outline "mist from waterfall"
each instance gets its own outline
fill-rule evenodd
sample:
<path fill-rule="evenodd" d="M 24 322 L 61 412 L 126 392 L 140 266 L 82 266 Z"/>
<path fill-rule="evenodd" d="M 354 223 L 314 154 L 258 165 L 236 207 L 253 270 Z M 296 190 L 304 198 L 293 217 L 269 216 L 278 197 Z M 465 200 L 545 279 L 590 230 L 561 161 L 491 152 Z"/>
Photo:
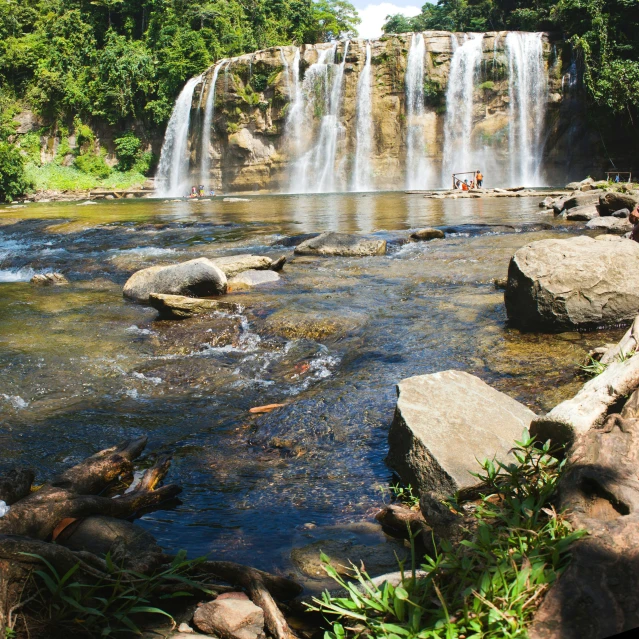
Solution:
<path fill-rule="evenodd" d="M 372 103 L 372 79 L 371 56 L 371 45 L 369 40 L 366 45 L 366 59 L 358 80 L 357 105 L 356 115 L 357 119 L 355 159 L 352 183 L 352 191 L 367 191 L 372 190 L 372 166 L 373 136 Z"/>
<path fill-rule="evenodd" d="M 162 147 L 156 178 L 158 185 L 157 189 L 160 196 L 182 196 L 188 188 L 189 163 L 188 148 L 188 137 L 193 97 L 196 86 L 202 82 L 203 76 L 201 75 L 187 81 L 182 91 L 177 99 L 167 127 Z"/>
<path fill-rule="evenodd" d="M 212 125 L 215 108 L 215 103 L 216 85 L 219 72 L 227 60 L 224 59 L 215 65 L 205 105 L 203 122 L 201 134 L 200 169 L 200 183 L 206 186 L 210 182 L 211 152 L 210 146 L 212 130 Z"/>
<path fill-rule="evenodd" d="M 481 70 L 483 34 L 464 34 L 462 44 L 458 43 L 456 35 L 451 33 L 453 56 L 451 62 L 446 98 L 446 107 L 444 127 L 443 165 L 442 174 L 442 186 L 449 189 L 452 185 L 452 172 L 476 171 L 479 159 L 474 156 L 472 134 L 475 103 L 474 98 L 475 85 Z"/>
<path fill-rule="evenodd" d="M 543 55 L 542 33 L 509 32 L 506 38 L 506 50 L 508 55 L 509 73 L 509 105 L 510 117 L 509 136 L 510 182 L 528 186 L 542 186 L 541 165 L 543 148 L 542 137 L 547 101 L 548 84 Z"/>
<path fill-rule="evenodd" d="M 329 49 L 321 50 L 318 55 L 318 61 L 307 69 L 301 88 L 303 123 L 312 122 L 314 116 L 320 115 L 321 119 L 316 142 L 295 162 L 289 191 L 299 193 L 309 193 L 332 192 L 336 190 L 336 158 L 338 142 L 344 130 L 339 118 L 341 111 L 344 71 L 349 45 L 348 39 L 344 44 L 343 58 L 340 64 L 336 64 L 337 42 Z"/>
<path fill-rule="evenodd" d="M 430 170 L 427 155 L 425 135 L 424 73 L 425 42 L 422 33 L 417 33 L 412 36 L 409 52 L 405 77 L 406 99 L 406 186 L 410 189 L 426 188 L 430 180 Z"/>

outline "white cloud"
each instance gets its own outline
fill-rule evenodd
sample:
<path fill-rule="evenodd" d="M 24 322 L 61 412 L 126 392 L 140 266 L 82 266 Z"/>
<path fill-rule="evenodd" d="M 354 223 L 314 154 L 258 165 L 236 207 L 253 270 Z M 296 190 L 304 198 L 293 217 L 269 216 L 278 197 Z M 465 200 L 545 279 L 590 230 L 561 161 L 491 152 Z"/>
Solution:
<path fill-rule="evenodd" d="M 373 39 L 382 36 L 382 27 L 386 20 L 387 16 L 400 13 L 408 17 L 412 17 L 421 13 L 421 9 L 416 6 L 401 6 L 388 2 L 384 2 L 379 4 L 369 4 L 365 8 L 357 10 L 361 19 L 361 23 L 358 27 L 359 37 L 366 39 Z"/>

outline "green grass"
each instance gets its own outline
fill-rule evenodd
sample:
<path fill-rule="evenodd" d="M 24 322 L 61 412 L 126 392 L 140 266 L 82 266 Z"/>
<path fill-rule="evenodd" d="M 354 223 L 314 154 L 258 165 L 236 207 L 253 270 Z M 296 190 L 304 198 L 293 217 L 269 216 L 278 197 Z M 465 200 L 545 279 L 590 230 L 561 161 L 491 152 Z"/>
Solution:
<path fill-rule="evenodd" d="M 311 605 L 310 609 L 338 619 L 332 621 L 332 630 L 325 632 L 325 639 L 368 637 L 373 639 L 510 639 L 526 637 L 526 629 L 543 595 L 569 563 L 569 546 L 586 533 L 580 531 L 574 532 L 563 516 L 554 510 L 552 502 L 564 463 L 552 455 L 548 443 L 539 449 L 527 433 L 513 451 L 516 461 L 506 465 L 484 462 L 477 476 L 486 488 L 486 492 L 472 510 L 472 524 L 465 531 L 464 539 L 456 546 L 445 540 L 438 543 L 434 554 L 425 556 L 421 568 L 428 573 L 425 577 L 415 577 L 417 564 L 413 543 L 412 565 L 396 588 L 387 583 L 377 588 L 366 573 L 353 566 L 353 582 L 347 582 L 331 567 L 326 556 L 322 556 L 325 571 L 348 593 L 348 597 L 333 597 L 327 591 Z M 451 509 L 459 511 L 460 505 L 447 501 Z"/>
<path fill-rule="evenodd" d="M 136 186 L 141 186 L 146 180 L 145 176 L 135 171 L 124 172 L 114 171 L 106 178 L 101 179 L 95 176 L 83 172 L 72 166 L 66 167 L 53 162 L 42 166 L 37 166 L 32 163 L 26 165 L 26 174 L 27 178 L 36 191 L 49 190 L 86 190 L 99 188 L 118 189 L 126 189 Z"/>

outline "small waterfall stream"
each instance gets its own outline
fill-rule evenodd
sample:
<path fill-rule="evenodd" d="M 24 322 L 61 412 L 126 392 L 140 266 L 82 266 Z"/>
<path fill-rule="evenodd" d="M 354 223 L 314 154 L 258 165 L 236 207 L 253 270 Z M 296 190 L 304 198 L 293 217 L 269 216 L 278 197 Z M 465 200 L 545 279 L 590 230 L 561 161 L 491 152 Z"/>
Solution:
<path fill-rule="evenodd" d="M 509 99 L 510 119 L 509 136 L 510 182 L 527 186 L 538 186 L 542 184 L 540 172 L 542 156 L 542 134 L 547 101 L 547 77 L 543 57 L 542 33 L 509 32 L 506 38 L 506 48 L 509 64 Z"/>
<path fill-rule="evenodd" d="M 366 45 L 366 54 L 365 63 L 358 80 L 357 118 L 355 160 L 353 174 L 352 191 L 367 191 L 372 190 L 372 172 L 371 159 L 373 147 L 372 95 L 371 45 L 369 40 Z"/>
<path fill-rule="evenodd" d="M 189 169 L 188 144 L 188 136 L 194 91 L 197 85 L 202 82 L 203 76 L 201 75 L 187 81 L 175 104 L 172 114 L 168 123 L 162 148 L 156 178 L 158 182 L 158 191 L 161 197 L 184 195 Z"/>
<path fill-rule="evenodd" d="M 410 189 L 422 189 L 428 186 L 430 174 L 427 157 L 425 133 L 424 76 L 424 66 L 425 44 L 423 34 L 417 33 L 412 36 L 405 77 L 406 98 L 406 186 Z"/>
<path fill-rule="evenodd" d="M 343 129 L 339 119 L 342 101 L 344 70 L 349 44 L 348 39 L 344 44 L 343 58 L 340 64 L 335 64 L 338 42 L 334 43 L 332 47 L 319 52 L 318 61 L 309 67 L 305 75 L 301 92 L 304 103 L 302 107 L 303 121 L 308 123 L 316 115 L 322 115 L 316 142 L 296 163 L 291 184 L 291 192 L 306 193 L 331 192 L 336 191 L 335 166 L 338 142 Z"/>
<path fill-rule="evenodd" d="M 474 92 L 476 81 L 479 75 L 482 56 L 483 34 L 464 35 L 464 42 L 460 45 L 455 34 L 451 34 L 453 52 L 446 96 L 446 108 L 444 128 L 443 165 L 442 185 L 445 188 L 451 188 L 452 172 L 473 171 L 477 169 L 472 146 L 472 138 L 474 107 Z"/>
<path fill-rule="evenodd" d="M 216 85 L 219 72 L 228 61 L 224 59 L 218 62 L 214 68 L 205 106 L 203 123 L 201 135 L 200 179 L 200 183 L 206 187 L 210 183 L 211 151 L 210 146 L 212 130 L 212 124 L 215 107 L 215 101 Z"/>

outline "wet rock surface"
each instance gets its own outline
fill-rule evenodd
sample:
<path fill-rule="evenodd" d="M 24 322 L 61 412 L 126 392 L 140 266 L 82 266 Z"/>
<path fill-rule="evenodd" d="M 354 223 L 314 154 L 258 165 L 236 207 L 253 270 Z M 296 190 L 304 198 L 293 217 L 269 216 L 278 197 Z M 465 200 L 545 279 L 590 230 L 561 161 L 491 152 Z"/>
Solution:
<path fill-rule="evenodd" d="M 535 414 L 519 402 L 489 386 L 477 377 L 464 372 L 451 370 L 402 380 L 398 385 L 398 397 L 395 415 L 389 434 L 389 449 L 388 462 L 406 484 L 410 484 L 421 494 L 443 496 L 476 486 L 478 480 L 470 474 L 477 471 L 477 460 L 496 458 L 506 460 L 513 443 L 529 425 Z"/>
<path fill-rule="evenodd" d="M 587 205 L 582 205 L 571 208 L 566 212 L 566 219 L 574 221 L 587 221 L 599 217 L 599 212 L 596 204 L 585 204 Z"/>
<path fill-rule="evenodd" d="M 435 239 L 443 239 L 445 235 L 444 231 L 434 228 L 423 228 L 411 233 L 410 238 L 416 241 L 427 241 Z"/>
<path fill-rule="evenodd" d="M 36 274 L 31 278 L 31 283 L 42 286 L 58 286 L 68 284 L 68 280 L 63 274 L 56 272 L 52 273 Z"/>
<path fill-rule="evenodd" d="M 273 260 L 267 256 L 245 255 L 235 255 L 211 259 L 211 262 L 216 266 L 230 279 L 245 271 L 252 270 L 264 270 L 272 268 Z"/>
<path fill-rule="evenodd" d="M 231 302 L 215 299 L 197 298 L 178 295 L 173 295 L 150 293 L 148 301 L 149 305 L 158 310 L 160 318 L 165 319 L 183 319 L 207 313 L 218 310 L 233 313 L 239 311 L 239 305 Z"/>
<path fill-rule="evenodd" d="M 169 266 L 155 266 L 140 270 L 132 275 L 124 285 L 123 295 L 127 298 L 140 303 L 148 302 L 150 293 L 201 296 L 221 294 L 226 293 L 227 283 L 226 275 L 214 264 L 208 258 L 199 258 Z"/>
<path fill-rule="evenodd" d="M 639 295 L 633 269 L 628 266 L 639 261 L 639 244 L 621 239 L 617 241 L 600 241 L 585 236 L 563 240 L 553 239 L 534 242 L 518 250 L 510 261 L 505 301 L 508 318 L 514 325 L 526 329 L 547 329 L 551 330 L 612 324 L 632 320 L 639 311 Z"/>
<path fill-rule="evenodd" d="M 294 253 L 298 255 L 336 256 L 351 257 L 358 257 L 374 255 L 384 255 L 386 252 L 386 240 L 368 239 L 357 236 L 340 233 L 328 232 L 311 239 L 303 242 L 296 247 Z"/>
<path fill-rule="evenodd" d="M 308 313 L 292 310 L 282 310 L 271 315 L 266 319 L 265 328 L 267 332 L 290 339 L 306 339 L 318 341 L 334 338 L 338 338 L 357 329 L 363 323 L 363 318 L 351 313 L 339 314 L 328 314 Z"/>
<path fill-rule="evenodd" d="M 245 288 L 250 288 L 267 284 L 272 284 L 277 282 L 281 279 L 277 272 L 270 270 L 255 270 L 251 269 L 242 272 L 239 274 L 231 278 L 228 283 L 232 290 L 235 290 Z"/>

